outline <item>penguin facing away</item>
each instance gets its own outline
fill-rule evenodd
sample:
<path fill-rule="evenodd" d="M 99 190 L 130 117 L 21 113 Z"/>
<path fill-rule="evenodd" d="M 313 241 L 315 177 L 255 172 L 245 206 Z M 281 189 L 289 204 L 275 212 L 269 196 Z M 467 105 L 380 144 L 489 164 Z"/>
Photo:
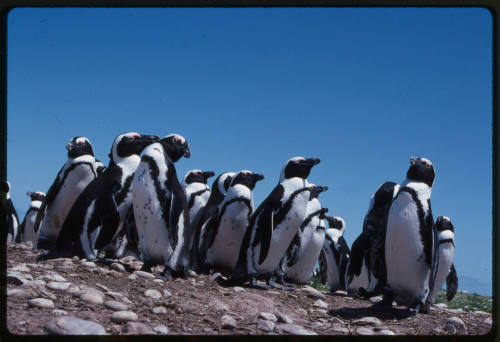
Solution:
<path fill-rule="evenodd" d="M 390 207 L 387 224 L 385 247 L 385 254 L 388 291 L 384 293 L 383 305 L 389 305 L 395 299 L 398 304 L 408 306 L 411 313 L 416 314 L 420 312 L 428 313 L 435 279 L 439 254 L 438 249 L 437 233 L 432 214 L 430 199 L 435 176 L 434 166 L 428 159 L 411 157 L 410 162 L 410 167 L 407 172 L 406 180 L 402 183 L 398 192 Z"/>
<path fill-rule="evenodd" d="M 7 242 L 8 243 L 14 242 L 16 238 L 19 225 L 19 219 L 16 211 L 13 205 L 10 194 L 11 186 L 8 181 L 0 180 L 0 192 L 6 193 L 5 209 L 5 213 L 4 230 L 3 234 L 6 234 L 3 243 Z"/>
<path fill-rule="evenodd" d="M 270 285 L 279 288 L 284 288 L 273 283 L 271 277 L 273 272 L 276 268 L 298 230 L 306 215 L 307 202 L 309 201 L 311 188 L 307 180 L 312 167 L 320 162 L 320 158 L 313 158 L 293 157 L 286 162 L 281 172 L 278 184 L 252 215 L 241 247 L 237 265 L 231 276 L 223 285 L 241 284 L 250 279 L 252 286 L 266 288 L 270 286 L 262 286 L 255 281 L 259 279 L 266 279 Z"/>
<path fill-rule="evenodd" d="M 182 185 L 186 193 L 188 204 L 190 221 L 190 225 L 194 223 L 194 219 L 200 210 L 206 205 L 208 200 L 210 196 L 210 189 L 207 184 L 207 179 L 214 176 L 216 174 L 211 171 L 191 170 L 186 173 Z"/>
<path fill-rule="evenodd" d="M 54 246 L 62 226 L 73 204 L 84 189 L 97 176 L 93 149 L 89 140 L 85 137 L 78 136 L 71 139 L 66 145 L 68 159 L 58 173 L 53 183 L 49 189 L 39 210 L 34 225 L 34 229 L 38 234 L 37 248 L 47 250 Z"/>
<path fill-rule="evenodd" d="M 252 192 L 257 182 L 263 179 L 263 175 L 254 173 L 247 170 L 242 170 L 235 175 L 226 194 L 223 201 L 216 212 L 207 222 L 208 230 L 213 231 L 212 238 L 208 245 L 208 249 L 206 255 L 206 263 L 217 270 L 224 273 L 231 273 L 236 265 L 243 237 L 249 222 L 254 207 L 253 194 Z"/>
<path fill-rule="evenodd" d="M 55 247 L 41 259 L 74 256 L 84 257 L 89 260 L 95 260 L 97 251 L 107 245 L 112 240 L 124 219 L 131 204 L 131 198 L 130 187 L 134 173 L 140 161 L 139 155 L 145 147 L 159 139 L 158 137 L 150 135 L 143 135 L 133 132 L 129 132 L 118 135 L 113 142 L 110 153 L 110 163 L 101 176 L 94 179 L 82 192 L 76 200 L 63 224 Z"/>
<path fill-rule="evenodd" d="M 16 242 L 26 242 L 31 241 L 33 248 L 36 248 L 37 237 L 37 233 L 34 229 L 34 225 L 37 214 L 45 197 L 45 193 L 41 192 L 28 192 L 25 194 L 31 198 L 30 206 L 21 224 L 17 235 Z"/>

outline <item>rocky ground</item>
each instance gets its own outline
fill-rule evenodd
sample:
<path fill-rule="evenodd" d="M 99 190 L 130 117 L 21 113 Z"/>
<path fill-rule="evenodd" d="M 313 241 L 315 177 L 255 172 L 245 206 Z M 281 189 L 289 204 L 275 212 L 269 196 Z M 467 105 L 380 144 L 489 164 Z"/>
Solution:
<path fill-rule="evenodd" d="M 121 264 L 114 264 L 109 267 L 78 259 L 61 259 L 39 262 L 35 260 L 39 253 L 22 244 L 9 244 L 7 252 L 7 328 L 10 333 L 23 335 L 54 334 L 181 334 L 186 335 L 243 334 L 384 335 L 404 334 L 417 335 L 488 334 L 492 325 L 492 315 L 484 312 L 465 312 L 461 310 L 450 310 L 441 304 L 432 308 L 431 314 L 408 317 L 404 308 L 394 307 L 394 311 L 382 313 L 367 309 L 374 302 L 350 297 L 341 292 L 334 295 L 318 291 L 308 286 L 299 287 L 293 291 L 267 290 L 237 287 L 224 288 L 216 283 L 211 276 L 199 276 L 194 274 L 188 280 L 180 279 L 161 281 L 146 273 L 138 271 L 131 273 L 125 270 Z M 138 270 L 141 266 L 141 262 L 125 258 L 120 261 Z M 155 268 L 154 273 L 158 274 L 161 268 Z"/>

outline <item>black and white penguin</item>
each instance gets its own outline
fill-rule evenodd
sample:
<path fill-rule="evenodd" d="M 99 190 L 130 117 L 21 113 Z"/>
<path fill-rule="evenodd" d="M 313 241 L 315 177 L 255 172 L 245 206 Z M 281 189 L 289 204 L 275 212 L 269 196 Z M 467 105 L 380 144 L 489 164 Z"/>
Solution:
<path fill-rule="evenodd" d="M 274 283 L 271 277 L 298 230 L 305 217 L 311 189 L 307 179 L 312 168 L 320 162 L 320 158 L 311 158 L 295 157 L 288 160 L 281 171 L 279 183 L 270 194 L 253 213 L 243 240 L 237 265 L 225 285 L 240 284 L 250 280 L 252 285 L 256 287 L 263 287 L 256 282 L 257 279 L 266 279 L 271 286 L 283 288 Z"/>
<path fill-rule="evenodd" d="M 31 242 L 33 247 L 35 248 L 37 240 L 37 231 L 35 231 L 34 226 L 35 220 L 38 212 L 45 197 L 45 193 L 41 192 L 27 192 L 26 195 L 30 197 L 30 206 L 21 224 L 16 238 L 16 242 L 21 242 L 25 243 L 29 241 Z"/>
<path fill-rule="evenodd" d="M 318 260 L 320 281 L 324 284 L 328 285 L 331 292 L 334 292 L 338 290 L 345 290 L 345 274 L 350 255 L 350 250 L 343 236 L 345 229 L 345 222 L 341 217 L 335 216 L 325 216 L 329 224 L 329 228 L 325 232 L 325 241 Z"/>
<path fill-rule="evenodd" d="M 394 298 L 398 304 L 408 306 L 411 313 L 415 314 L 419 312 L 429 313 L 430 299 L 433 289 L 438 258 L 438 249 L 437 232 L 435 228 L 431 207 L 430 197 L 435 177 L 434 167 L 428 159 L 411 157 L 410 161 L 411 165 L 407 172 L 406 180 L 402 183 L 399 190 L 390 207 L 387 224 L 385 246 L 385 253 L 387 280 L 389 291 L 385 292 L 383 302 L 385 304 L 392 303 Z"/>
<path fill-rule="evenodd" d="M 7 234 L 1 236 L 6 236 L 3 241 L 3 243 L 8 242 L 6 243 L 14 242 L 16 238 L 19 225 L 19 219 L 16 211 L 13 205 L 10 192 L 11 186 L 8 181 L 0 180 L 0 192 L 5 193 L 6 198 L 4 210 L 5 214 L 5 219 L 2 234 Z"/>
<path fill-rule="evenodd" d="M 214 176 L 216 174 L 211 171 L 191 170 L 186 173 L 182 184 L 184 189 L 186 193 L 188 203 L 189 211 L 190 223 L 193 224 L 194 223 L 194 219 L 200 210 L 204 208 L 207 203 L 210 196 L 210 189 L 207 184 L 207 179 Z"/>
<path fill-rule="evenodd" d="M 50 249 L 55 244 L 62 226 L 72 206 L 78 197 L 88 184 L 96 178 L 97 174 L 93 149 L 89 140 L 85 137 L 74 137 L 66 145 L 68 159 L 61 169 L 58 173 L 56 178 L 49 189 L 36 217 L 34 229 L 38 232 L 37 249 Z"/>
<path fill-rule="evenodd" d="M 454 249 L 455 249 L 454 242 L 454 227 L 449 217 L 443 216 L 438 216 L 436 220 L 436 228 L 438 232 L 439 248 L 439 260 L 435 282 L 431 298 L 432 303 L 446 280 L 447 289 L 446 294 L 447 300 L 451 300 L 455 296 L 458 286 L 458 279 L 456 275 L 456 271 L 453 265 Z"/>
<path fill-rule="evenodd" d="M 309 202 L 307 203 L 306 216 L 290 245 L 287 250 L 287 252 L 280 263 L 280 271 L 284 273 L 285 279 L 294 283 L 302 284 L 311 278 L 315 265 L 317 261 L 325 239 L 325 224 L 324 222 L 325 214 L 329 210 L 322 207 L 318 197 L 320 193 L 327 190 L 328 186 L 317 186 L 310 184 L 312 188 Z M 280 281 L 285 285 L 289 285 L 284 280 Z"/>
<path fill-rule="evenodd" d="M 223 200 L 228 189 L 235 174 L 234 172 L 224 172 L 217 177 L 212 184 L 211 191 L 206 204 L 198 213 L 194 218 L 192 225 L 194 228 L 194 236 L 191 254 L 191 268 L 197 272 L 204 273 L 208 272 L 208 270 L 204 265 L 209 242 L 213 239 L 213 231 L 206 232 L 205 228 L 207 227 L 205 223 L 215 214 Z"/>
<path fill-rule="evenodd" d="M 382 292 L 386 283 L 384 248 L 385 237 L 388 215 L 391 204 L 399 189 L 399 185 L 393 182 L 386 182 L 379 186 L 375 193 L 371 196 L 369 207 L 364 219 L 362 232 L 354 242 L 351 247 L 350 258 L 346 275 L 346 289 L 367 298 L 375 296 Z"/>
<path fill-rule="evenodd" d="M 225 196 L 223 201 L 216 212 L 207 222 L 207 230 L 213 231 L 212 238 L 208 245 L 208 249 L 206 255 L 206 263 L 217 270 L 223 273 L 231 273 L 236 265 L 238 258 L 242 240 L 248 225 L 254 207 L 253 194 L 253 190 L 257 182 L 265 177 L 261 174 L 257 174 L 247 170 L 242 170 L 235 175 Z"/>
<path fill-rule="evenodd" d="M 168 278 L 169 274 L 186 276 L 189 258 L 190 244 L 190 235 L 189 212 L 186 196 L 177 176 L 174 164 L 182 157 L 190 157 L 189 146 L 185 138 L 177 134 L 172 134 L 145 148 L 143 154 L 132 183 L 133 207 L 135 222 L 144 264 L 142 270 L 150 272 L 153 265 L 165 265 L 162 278 Z"/>
<path fill-rule="evenodd" d="M 140 162 L 140 154 L 144 148 L 154 142 L 159 140 L 158 136 L 144 135 L 133 132 L 129 132 L 118 135 L 113 142 L 109 155 L 111 160 L 103 174 L 92 181 L 88 185 L 77 198 L 62 226 L 55 248 L 41 258 L 69 257 L 74 256 L 84 257 L 90 260 L 95 260 L 97 251 L 110 243 L 120 227 L 132 203 L 131 184 L 136 169 Z"/>
<path fill-rule="evenodd" d="M 104 171 L 106 167 L 100 160 L 96 159 L 95 158 L 95 163 L 97 176 L 101 176 Z"/>

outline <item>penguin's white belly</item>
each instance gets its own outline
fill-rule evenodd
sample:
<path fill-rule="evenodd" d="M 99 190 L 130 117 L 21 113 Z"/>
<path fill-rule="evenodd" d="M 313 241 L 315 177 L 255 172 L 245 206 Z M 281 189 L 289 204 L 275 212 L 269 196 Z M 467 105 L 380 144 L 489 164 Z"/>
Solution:
<path fill-rule="evenodd" d="M 249 208 L 245 203 L 239 202 L 234 202 L 227 207 L 222 218 L 213 244 L 207 252 L 207 261 L 216 267 L 229 272 L 235 268 L 237 262 L 242 241 L 244 235 L 248 224 L 248 214 Z"/>
<path fill-rule="evenodd" d="M 296 282 L 300 283 L 304 283 L 311 278 L 313 273 L 314 267 L 317 261 L 323 245 L 325 237 L 324 231 L 316 231 L 307 242 L 305 247 L 302 252 L 297 262 L 285 271 L 288 277 Z"/>
<path fill-rule="evenodd" d="M 37 212 L 38 211 L 31 210 L 33 211 L 29 212 L 26 218 L 22 242 L 26 242 L 30 241 L 34 244 L 36 243 L 37 239 L 37 234 L 34 230 L 34 223 L 36 218 Z"/>
<path fill-rule="evenodd" d="M 412 305 L 416 297 L 420 297 L 424 301 L 428 293 L 428 281 L 430 274 L 430 269 L 426 263 L 422 240 L 421 241 L 419 221 L 417 213 L 417 208 L 410 195 L 406 193 L 401 193 L 393 203 L 390 210 L 388 220 L 386 237 L 385 252 L 387 271 L 387 278 L 388 284 L 395 294 L 397 302 L 402 305 Z"/>
<path fill-rule="evenodd" d="M 443 286 L 443 285 L 450 270 L 453 261 L 454 251 L 454 246 L 450 243 L 442 243 L 439 248 L 439 262 L 437 270 L 437 273 L 433 290 L 432 297 L 433 300 Z"/>

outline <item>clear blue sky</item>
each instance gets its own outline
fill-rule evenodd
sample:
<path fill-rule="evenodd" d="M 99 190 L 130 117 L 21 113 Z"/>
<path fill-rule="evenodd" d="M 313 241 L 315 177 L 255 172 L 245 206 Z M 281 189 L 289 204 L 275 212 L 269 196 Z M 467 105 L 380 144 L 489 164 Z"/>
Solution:
<path fill-rule="evenodd" d="M 96 156 L 107 164 L 110 147 L 115 135 L 128 131 L 164 136 L 175 131 L 188 139 L 192 152 L 191 159 L 181 159 L 177 165 L 179 176 L 194 167 L 219 172 L 246 169 L 265 174 L 254 190 L 256 207 L 277 183 L 283 163 L 292 156 L 320 157 L 323 161 L 311 172 L 310 181 L 330 188 L 319 197 L 323 205 L 346 220 L 346 239 L 350 245 L 360 232 L 371 195 L 383 181 L 404 181 L 410 156 L 427 157 L 434 163 L 437 174 L 431 202 L 434 214 L 452 217 L 456 232 L 455 264 L 460 277 L 471 277 L 491 287 L 492 257 L 492 44 L 492 21 L 488 10 L 470 8 L 442 9 L 339 8 L 241 9 L 38 9 L 14 9 L 8 16 L 8 176 L 13 188 L 12 200 L 22 219 L 29 205 L 26 191 L 47 191 L 66 158 L 65 145 L 72 136 L 85 135 L 92 142 Z"/>

